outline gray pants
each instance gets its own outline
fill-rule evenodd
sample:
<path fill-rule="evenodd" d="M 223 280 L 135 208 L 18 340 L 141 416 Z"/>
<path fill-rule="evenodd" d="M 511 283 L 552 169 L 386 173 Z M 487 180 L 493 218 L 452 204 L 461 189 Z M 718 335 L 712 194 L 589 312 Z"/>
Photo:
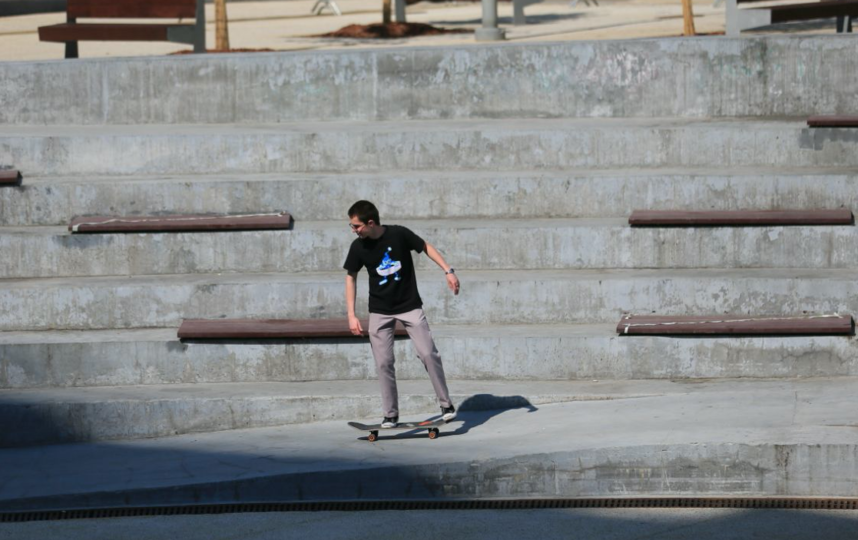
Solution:
<path fill-rule="evenodd" d="M 394 340 L 394 332 L 397 319 L 406 329 L 418 355 L 427 371 L 441 406 L 450 407 L 451 403 L 441 359 L 433 340 L 429 326 L 422 309 L 417 309 L 400 314 L 390 315 L 370 313 L 368 330 L 382 395 L 384 417 L 399 417 L 398 396 L 395 373 Z"/>

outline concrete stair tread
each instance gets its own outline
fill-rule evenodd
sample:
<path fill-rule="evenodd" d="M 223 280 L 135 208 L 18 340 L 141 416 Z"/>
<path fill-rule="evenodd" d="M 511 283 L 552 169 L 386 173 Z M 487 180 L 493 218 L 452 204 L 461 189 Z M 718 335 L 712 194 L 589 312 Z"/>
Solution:
<path fill-rule="evenodd" d="M 457 120 L 259 124 L 56 126 L 0 126 L 0 143 L 8 149 L 9 159 L 30 176 L 56 174 L 101 175 L 302 171 L 310 172 L 398 170 L 503 170 L 583 168 L 637 168 L 691 166 L 757 166 L 775 164 L 800 167 L 831 166 L 856 167 L 855 142 L 842 130 L 833 138 L 827 129 L 812 131 L 801 120 L 703 119 L 673 117 L 621 119 L 614 118 Z"/>
<path fill-rule="evenodd" d="M 858 341 L 839 336 L 770 337 L 679 337 L 617 336 L 616 324 L 431 324 L 449 378 L 460 380 L 598 380 L 825 377 L 858 375 Z M 180 343 L 175 328 L 70 331 L 0 332 L 0 387 L 10 389 L 278 381 L 376 380 L 375 366 L 367 340 L 237 340 Z M 397 371 L 401 379 L 426 380 L 426 373 L 407 338 L 396 342 Z"/>
<path fill-rule="evenodd" d="M 16 136 L 29 137 L 145 136 L 149 137 L 193 135 L 253 135 L 293 133 L 410 133 L 432 131 L 453 132 L 486 129 L 508 129 L 531 131 L 578 128 L 585 129 L 646 129 L 655 127 L 668 128 L 675 127 L 707 129 L 739 126 L 753 130 L 793 128 L 798 130 L 806 129 L 806 118 L 752 118 L 634 117 L 613 118 L 595 117 L 576 118 L 541 118 L 459 119 L 429 120 L 293 122 L 245 124 L 156 124 L 96 125 L 55 125 L 45 126 L 0 124 L 0 137 Z"/>
<path fill-rule="evenodd" d="M 761 226 L 749 227 L 630 227 L 626 218 L 608 218 L 408 219 L 387 221 L 407 226 L 437 246 L 459 271 L 548 269 L 735 268 L 853 268 L 858 266 L 858 229 L 850 225 Z M 63 226 L 0 227 L 0 251 L 11 254 L 0 262 L 0 278 L 42 278 L 132 275 L 173 275 L 235 273 L 288 273 L 321 272 L 339 268 L 354 238 L 342 219 L 323 221 L 298 221 L 290 231 L 232 231 L 71 234 Z M 431 272 L 438 268 L 428 257 L 418 256 L 414 260 L 419 269 Z"/>
<path fill-rule="evenodd" d="M 378 382 L 373 380 L 353 381 L 267 382 L 239 383 L 210 383 L 63 388 L 45 388 L 0 390 L 0 402 L 6 405 L 27 403 L 43 405 L 54 403 L 85 404 L 112 401 L 232 400 L 259 400 L 309 398 L 314 399 L 364 397 L 378 397 Z M 684 385 L 662 380 L 625 381 L 532 381 L 522 382 L 449 380 L 451 396 L 462 398 L 478 393 L 492 392 L 507 395 L 514 387 L 534 401 L 547 402 L 598 399 L 621 399 L 684 391 Z M 425 381 L 399 380 L 400 394 L 434 396 L 432 389 Z"/>
<path fill-rule="evenodd" d="M 695 116 L 788 115 L 805 119 L 809 114 L 854 113 L 854 92 L 848 87 L 825 85 L 825 81 L 852 70 L 855 62 L 849 45 L 824 36 L 784 36 L 750 37 L 740 42 L 715 36 L 701 37 L 692 43 L 675 46 L 675 38 L 637 39 L 632 47 L 624 40 L 516 42 L 503 45 L 392 47 L 331 51 L 288 51 L 262 55 L 244 54 L 231 57 L 87 59 L 75 66 L 54 62 L 4 62 L 1 78 L 9 81 L 0 94 L 9 105 L 0 116 L 0 123 L 100 123 L 266 121 L 287 122 L 298 118 L 321 121 L 354 118 L 405 119 L 410 118 L 532 116 L 690 115 Z M 89 98 L 84 104 L 69 97 L 70 89 L 88 90 Z M 175 82 L 171 85 L 145 84 L 161 79 Z"/>
<path fill-rule="evenodd" d="M 608 217 L 606 218 L 526 218 L 490 219 L 446 218 L 442 221 L 430 219 L 395 220 L 397 224 L 416 229 L 502 229 L 555 228 L 598 227 L 619 227 L 628 226 L 628 220 L 621 217 Z M 0 226 L 0 236 L 7 235 L 73 236 L 66 227 L 58 226 L 48 226 L 4 227 Z M 330 220 L 303 220 L 296 222 L 292 230 L 279 232 L 322 231 L 338 230 L 348 232 L 347 219 L 338 221 Z M 193 232 L 167 232 L 98 233 L 102 237 L 111 235 L 136 234 L 190 234 L 194 235 L 207 234 L 253 234 L 261 231 L 195 231 Z M 346 235 L 350 239 L 354 237 Z"/>
<path fill-rule="evenodd" d="M 839 269 L 773 268 L 682 269 L 486 270 L 461 272 L 462 294 L 455 296 L 448 290 L 440 270 L 419 272 L 420 292 L 430 319 L 437 324 L 616 323 L 622 313 L 675 315 L 712 314 L 749 315 L 856 314 L 854 268 Z M 177 326 L 185 318 L 340 318 L 346 315 L 343 291 L 344 271 L 312 272 L 205 274 L 18 279 L 0 280 L 0 301 L 9 307 L 0 314 L 0 328 L 5 331 L 22 330 L 140 328 Z M 366 297 L 362 293 L 357 300 L 357 311 L 366 311 Z M 366 286 L 366 274 L 360 274 L 359 292 Z"/>
<path fill-rule="evenodd" d="M 585 228 L 630 228 L 628 217 L 590 217 L 572 218 L 568 217 L 488 218 L 402 219 L 384 221 L 418 230 L 505 229 L 562 229 Z M 262 233 L 280 232 L 299 233 L 305 231 L 342 231 L 349 232 L 346 224 L 347 220 L 303 220 L 295 223 L 293 229 L 286 231 L 232 231 L 228 230 L 161 232 L 114 232 L 98 233 L 100 238 L 113 235 L 148 234 L 194 235 L 213 234 L 236 234 L 249 235 Z M 0 226 L 0 235 L 73 236 L 65 226 L 34 225 L 36 226 Z M 853 224 L 791 225 L 765 224 L 763 225 L 740 225 L 747 229 L 770 230 L 776 228 L 789 227 L 788 231 L 810 228 L 817 230 L 830 230 L 840 227 L 855 228 Z M 708 226 L 686 225 L 685 229 L 702 228 L 712 229 L 717 228 L 734 229 L 741 226 L 722 225 Z M 652 230 L 660 226 L 647 225 Z M 641 232 L 644 228 L 638 228 L 635 232 Z M 345 235 L 349 240 L 354 237 Z M 433 240 L 437 243 L 443 240 Z"/>
<path fill-rule="evenodd" d="M 399 171 L 370 174 L 250 174 L 42 177 L 28 182 L 26 189 L 0 189 L 0 224 L 9 226 L 66 225 L 75 216 L 103 213 L 130 214 L 149 212 L 208 212 L 231 213 L 290 210 L 299 226 L 303 220 L 342 220 L 345 209 L 370 191 L 385 220 L 422 219 L 474 218 L 615 217 L 627 217 L 635 209 L 772 209 L 857 208 L 858 169 L 823 170 L 787 167 L 740 170 L 724 167 L 704 170 L 696 168 L 604 170 L 529 170 L 509 172 Z M 316 196 L 320 190 L 330 194 L 322 200 Z M 456 201 L 448 200 L 448 193 L 456 193 Z"/>
<path fill-rule="evenodd" d="M 833 281 L 854 280 L 854 269 L 810 268 L 747 268 L 649 269 L 561 269 L 503 270 L 470 270 L 459 277 L 463 284 L 469 281 L 514 282 L 565 281 L 597 278 L 602 280 L 621 279 L 667 279 L 696 277 L 734 279 L 796 279 Z M 323 283 L 342 280 L 345 270 L 332 272 L 188 274 L 148 276 L 108 276 L 57 278 L 1 279 L 0 283 L 5 289 L 52 287 L 59 285 L 108 287 L 115 286 L 184 285 L 201 285 L 279 283 Z M 422 283 L 435 277 L 424 271 L 417 280 Z M 358 279 L 365 279 L 365 274 L 361 272 Z"/>
<path fill-rule="evenodd" d="M 631 179 L 641 179 L 656 176 L 690 176 L 694 177 L 715 176 L 768 176 L 791 177 L 811 175 L 818 176 L 831 176 L 858 175 L 858 169 L 851 171 L 835 166 L 813 168 L 812 172 L 799 167 L 771 165 L 763 166 L 726 166 L 720 167 L 699 166 L 652 167 L 644 170 L 623 168 L 587 168 L 571 167 L 553 170 L 549 169 L 535 171 L 531 169 L 492 171 L 477 170 L 469 171 L 451 171 L 446 169 L 409 171 L 395 170 L 381 170 L 370 173 L 352 172 L 322 173 L 294 172 L 264 173 L 253 172 L 243 173 L 102 175 L 44 175 L 27 177 L 27 187 L 63 185 L 113 185 L 118 183 L 129 186 L 140 183 L 176 185 L 175 184 L 246 182 L 279 182 L 284 183 L 329 180 L 348 182 L 367 180 L 388 180 L 419 179 L 431 180 L 448 179 L 466 180 L 485 179 L 505 179 L 514 180 L 527 177 L 548 178 L 567 178 L 581 175 L 594 178 L 621 176 Z"/>
<path fill-rule="evenodd" d="M 526 406 L 500 411 L 463 410 L 435 442 L 421 433 L 412 437 L 404 434 L 370 445 L 341 420 L 304 425 L 239 430 L 122 442 L 77 444 L 0 450 L 0 509 L 126 505 L 159 503 L 346 498 L 427 497 L 418 486 L 435 485 L 439 477 L 455 488 L 428 494 L 441 497 L 582 496 L 621 494 L 774 495 L 781 493 L 778 471 L 792 474 L 790 495 L 856 496 L 848 473 L 854 465 L 854 426 L 858 424 L 858 380 L 849 378 L 784 381 L 713 380 L 699 384 L 667 383 L 645 397 Z M 526 397 L 528 388 L 518 382 L 474 387 L 474 392 Z M 626 384 L 628 397 L 654 385 Z M 655 472 L 654 484 L 637 483 L 650 476 L 643 471 Z M 393 488 L 389 493 L 377 480 L 382 475 Z M 403 411 L 402 419 L 426 417 Z M 583 482 L 578 485 L 565 477 L 569 473 Z M 710 472 L 702 476 L 693 473 L 702 467 Z M 407 480 L 417 489 L 406 492 Z M 603 483 L 593 482 L 598 471 Z M 541 476 L 546 463 L 552 470 Z M 808 478 L 808 466 L 817 472 Z"/>
<path fill-rule="evenodd" d="M 177 327 L 164 328 L 85 330 L 5 331 L 0 333 L 0 345 L 18 344 L 85 343 L 135 342 L 144 341 L 176 341 Z M 578 336 L 616 336 L 616 324 L 510 324 L 452 325 L 432 324 L 433 335 L 448 337 L 488 337 L 509 336 L 532 337 Z"/>

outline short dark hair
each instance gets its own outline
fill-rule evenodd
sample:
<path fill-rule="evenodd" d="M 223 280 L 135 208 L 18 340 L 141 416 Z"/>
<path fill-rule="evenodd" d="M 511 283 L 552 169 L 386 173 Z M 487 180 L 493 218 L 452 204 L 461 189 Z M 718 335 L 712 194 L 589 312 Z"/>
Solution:
<path fill-rule="evenodd" d="M 381 225 L 378 210 L 374 204 L 365 200 L 360 200 L 355 203 L 349 208 L 348 213 L 349 218 L 357 217 L 362 223 L 366 224 L 371 220 L 375 222 L 376 225 Z"/>

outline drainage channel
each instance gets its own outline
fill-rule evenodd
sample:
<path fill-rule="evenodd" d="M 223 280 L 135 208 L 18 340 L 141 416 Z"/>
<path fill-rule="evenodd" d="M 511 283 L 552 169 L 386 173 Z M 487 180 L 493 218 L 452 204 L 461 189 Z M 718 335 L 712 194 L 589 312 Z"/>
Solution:
<path fill-rule="evenodd" d="M 111 518 L 147 516 L 169 516 L 215 514 L 281 512 L 354 512 L 377 511 L 440 510 L 490 510 L 608 508 L 709 508 L 821 510 L 858 510 L 858 498 L 776 498 L 673 497 L 669 498 L 600 498 L 448 500 L 334 501 L 236 503 L 158 506 L 0 512 L 0 523 L 61 520 Z"/>

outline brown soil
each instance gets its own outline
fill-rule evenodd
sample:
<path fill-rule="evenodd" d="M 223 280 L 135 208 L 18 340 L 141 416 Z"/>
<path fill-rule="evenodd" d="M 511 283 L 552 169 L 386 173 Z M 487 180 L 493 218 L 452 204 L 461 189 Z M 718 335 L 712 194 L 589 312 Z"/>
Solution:
<path fill-rule="evenodd" d="M 474 31 L 467 29 L 446 29 L 420 23 L 401 23 L 394 22 L 387 24 L 382 23 L 366 25 L 349 25 L 336 31 L 310 37 L 339 38 L 378 39 L 389 39 L 448 34 L 472 33 Z"/>
<path fill-rule="evenodd" d="M 235 49 L 207 49 L 206 53 L 235 53 L 258 52 L 274 52 L 274 49 L 265 48 L 263 49 L 237 48 Z M 168 54 L 172 55 L 176 55 L 193 54 L 193 50 L 182 50 Z"/>

